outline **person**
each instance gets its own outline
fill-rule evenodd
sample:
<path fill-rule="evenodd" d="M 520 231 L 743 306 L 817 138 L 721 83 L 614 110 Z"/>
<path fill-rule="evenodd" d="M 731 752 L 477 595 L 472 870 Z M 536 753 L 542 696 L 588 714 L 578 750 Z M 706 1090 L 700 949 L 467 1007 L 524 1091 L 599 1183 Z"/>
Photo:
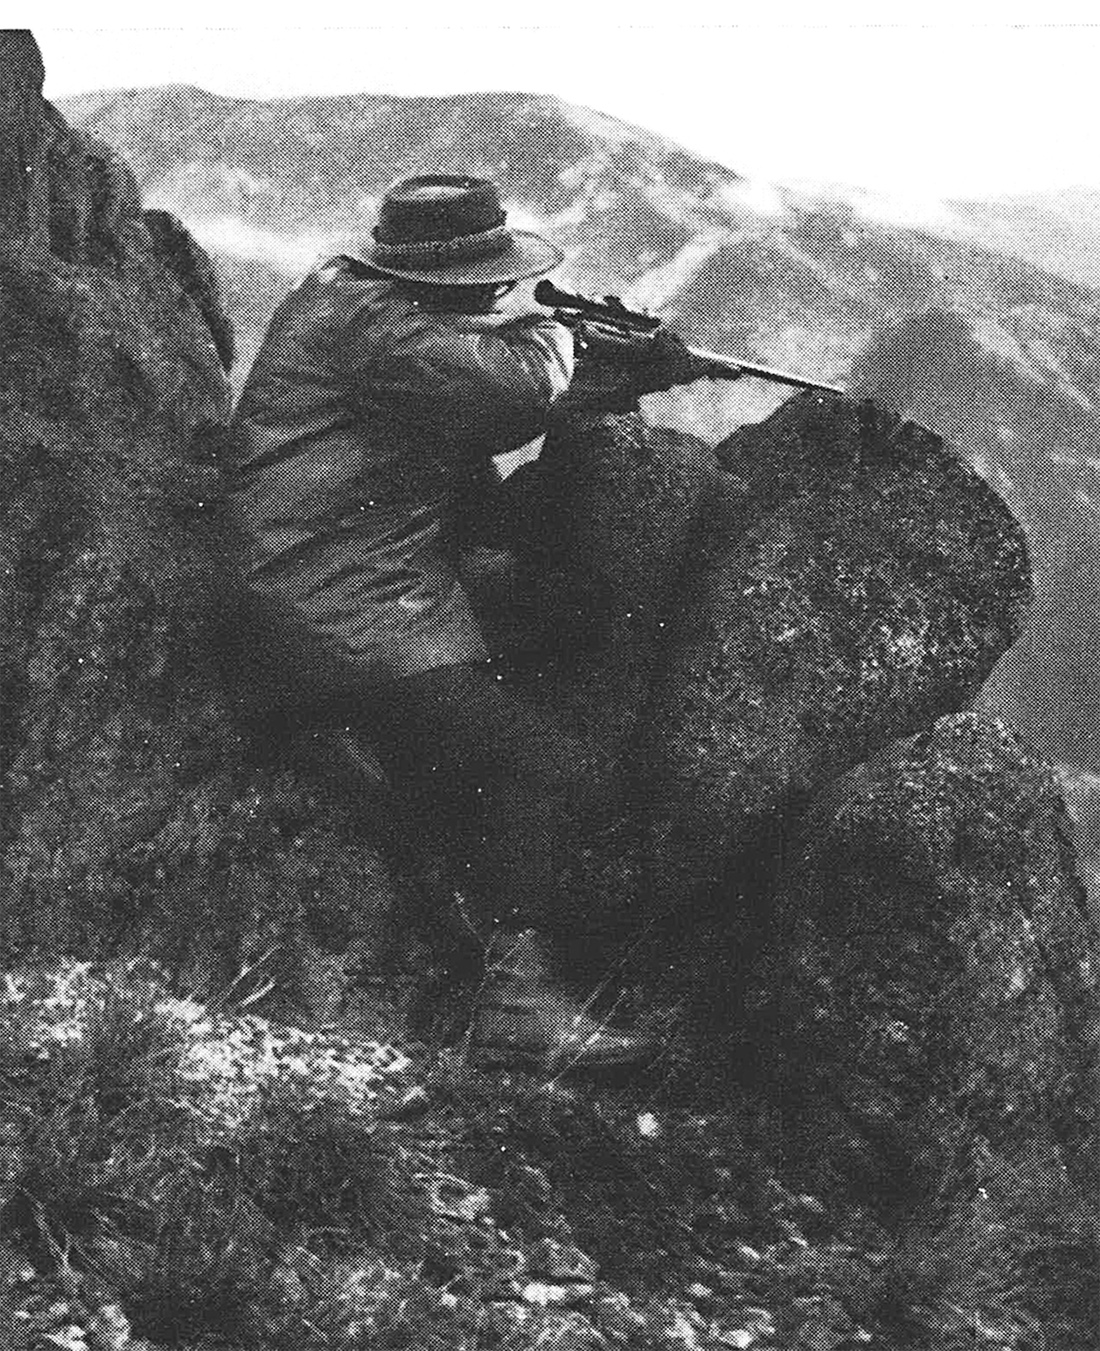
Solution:
<path fill-rule="evenodd" d="M 499 679 L 455 565 L 456 516 L 467 486 L 495 458 L 544 434 L 557 410 L 574 414 L 594 397 L 606 407 L 627 405 L 648 388 L 666 388 L 682 376 L 674 341 L 587 396 L 572 378 L 572 335 L 545 313 L 502 312 L 497 304 L 518 282 L 547 273 L 563 261 L 560 249 L 536 234 L 510 228 L 495 185 L 473 176 L 431 174 L 405 179 L 385 193 L 371 243 L 358 256 L 340 255 L 311 271 L 278 307 L 239 401 L 231 427 L 228 497 L 249 617 L 237 629 L 236 681 L 273 736 L 307 735 L 315 761 L 336 780 L 351 781 L 367 740 L 412 808 L 478 838 L 494 927 L 472 1025 L 473 1047 L 484 1059 L 592 1066 L 635 1061 L 651 1050 L 644 1037 L 600 1022 L 554 978 L 553 959 L 559 916 L 557 886 L 574 822 L 615 811 L 619 791 L 601 754 Z"/>

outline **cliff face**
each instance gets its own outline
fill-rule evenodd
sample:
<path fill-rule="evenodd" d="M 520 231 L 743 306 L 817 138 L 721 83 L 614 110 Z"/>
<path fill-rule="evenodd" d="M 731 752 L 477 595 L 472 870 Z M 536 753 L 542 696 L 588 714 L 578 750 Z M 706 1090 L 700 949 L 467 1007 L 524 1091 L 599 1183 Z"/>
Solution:
<path fill-rule="evenodd" d="M 411 940 L 410 883 L 385 865 L 384 797 L 347 799 L 245 740 L 222 694 L 211 619 L 223 581 L 218 452 L 233 344 L 211 263 L 175 218 L 146 209 L 129 170 L 43 103 L 38 52 L 27 34 L 3 34 L 0 442 L 4 489 L 0 518 L 0 940 L 11 977 L 0 990 L 0 1221 L 33 1260 L 47 1324 L 58 1288 L 87 1305 L 104 1282 L 141 1335 L 186 1346 L 229 1335 L 237 1346 L 635 1347 L 968 1347 L 977 1329 L 1017 1351 L 1087 1346 L 1096 1325 L 1098 948 L 1052 780 L 1003 727 L 968 709 L 990 669 L 1020 633 L 1031 590 L 1025 537 L 1001 499 L 939 438 L 867 402 L 800 398 L 713 450 L 630 415 L 559 428 L 539 462 L 510 479 L 495 526 L 516 567 L 472 556 L 467 573 L 511 681 L 609 740 L 628 785 L 628 814 L 594 839 L 580 821 L 564 896 L 630 930 L 615 959 L 626 1007 L 665 1019 L 662 1059 L 625 1087 L 478 1075 L 457 1045 L 412 1042 L 401 1006 L 430 957 Z M 161 959 L 150 979 L 81 963 L 137 953 Z M 340 1013 L 350 1040 L 280 1027 L 289 1010 L 316 1028 Z M 0 1310 L 22 1281 L 16 1256 L 0 1244 Z M 406 1048 L 387 1055 L 366 1039 L 367 1018 Z M 214 1013 L 177 996 L 198 990 L 219 1000 Z"/>
<path fill-rule="evenodd" d="M 349 915 L 387 892 L 378 861 L 337 839 L 309 795 L 249 771 L 220 697 L 205 638 L 210 601 L 220 584 L 216 545 L 219 474 L 206 433 L 228 417 L 231 336 L 210 262 L 182 227 L 162 212 L 144 212 L 134 177 L 110 150 L 71 129 L 41 97 L 42 70 L 32 38 L 10 31 L 4 38 L 6 223 L 0 255 L 4 376 L 0 399 L 0 452 L 3 468 L 2 794 L 3 943 L 8 954 L 27 948 L 82 951 L 122 942 L 197 963 L 238 966 L 266 926 L 307 925 L 319 890 L 344 896 Z"/>

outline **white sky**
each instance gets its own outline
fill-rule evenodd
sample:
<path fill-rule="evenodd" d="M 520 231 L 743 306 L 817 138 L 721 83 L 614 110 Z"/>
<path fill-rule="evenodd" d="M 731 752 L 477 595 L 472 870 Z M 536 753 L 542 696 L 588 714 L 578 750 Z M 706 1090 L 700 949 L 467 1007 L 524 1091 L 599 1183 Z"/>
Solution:
<path fill-rule="evenodd" d="M 684 0 L 664 7 L 610 0 L 518 0 L 476 4 L 403 3 L 312 6 L 325 27 L 250 26 L 250 6 L 174 5 L 163 10 L 191 27 L 150 28 L 151 4 L 102 7 L 112 26 L 88 27 L 89 6 L 36 5 L 33 26 L 44 53 L 50 97 L 95 89 L 187 82 L 224 94 L 253 97 L 348 92 L 435 94 L 494 89 L 551 93 L 645 126 L 741 173 L 774 180 L 832 181 L 918 199 L 1100 184 L 1100 24 L 1096 4 L 923 4 L 920 9 L 867 3 L 736 4 L 733 0 Z M 28 24 L 28 17 L 0 7 L 8 24 Z"/>

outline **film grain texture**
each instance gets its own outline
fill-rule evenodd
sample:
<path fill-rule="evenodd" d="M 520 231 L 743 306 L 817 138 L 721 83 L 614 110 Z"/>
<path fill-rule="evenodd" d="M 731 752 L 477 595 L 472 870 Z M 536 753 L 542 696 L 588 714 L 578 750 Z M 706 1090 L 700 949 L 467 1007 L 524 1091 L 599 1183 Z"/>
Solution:
<path fill-rule="evenodd" d="M 1079 253 L 1041 271 L 1030 213 L 959 202 L 936 228 L 877 217 L 851 195 L 773 188 L 696 158 L 660 136 L 542 95 L 227 99 L 185 86 L 44 100 L 42 55 L 29 31 L 0 30 L 0 1343 L 14 1351 L 334 1351 L 338 1349 L 740 1351 L 1085 1351 L 1100 1344 L 1100 524 L 1100 299 Z M 660 316 L 659 344 L 589 328 L 575 341 L 530 292 L 560 254 L 559 285 Z M 798 392 L 758 379 L 691 380 L 673 332 L 690 345 L 841 386 L 845 394 Z"/>

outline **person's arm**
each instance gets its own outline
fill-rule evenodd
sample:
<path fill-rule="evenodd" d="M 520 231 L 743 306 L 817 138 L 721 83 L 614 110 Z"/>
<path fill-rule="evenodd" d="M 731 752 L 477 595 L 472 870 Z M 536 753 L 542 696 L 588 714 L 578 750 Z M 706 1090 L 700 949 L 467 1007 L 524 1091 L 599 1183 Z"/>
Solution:
<path fill-rule="evenodd" d="M 518 448 L 546 432 L 552 403 L 567 388 L 572 372 L 572 334 L 546 316 L 512 318 L 499 315 L 465 315 L 416 312 L 375 346 L 361 373 L 364 398 L 376 406 L 382 402 L 399 417 L 457 446 L 464 454 L 487 459 Z"/>
<path fill-rule="evenodd" d="M 609 414 L 628 412 L 637 409 L 639 400 L 644 394 L 661 391 L 699 378 L 698 363 L 676 333 L 662 326 L 654 333 L 645 335 L 636 342 L 625 341 L 601 342 L 597 335 L 582 329 L 576 375 L 566 393 L 554 403 L 553 418 L 555 423 L 596 421 Z"/>

